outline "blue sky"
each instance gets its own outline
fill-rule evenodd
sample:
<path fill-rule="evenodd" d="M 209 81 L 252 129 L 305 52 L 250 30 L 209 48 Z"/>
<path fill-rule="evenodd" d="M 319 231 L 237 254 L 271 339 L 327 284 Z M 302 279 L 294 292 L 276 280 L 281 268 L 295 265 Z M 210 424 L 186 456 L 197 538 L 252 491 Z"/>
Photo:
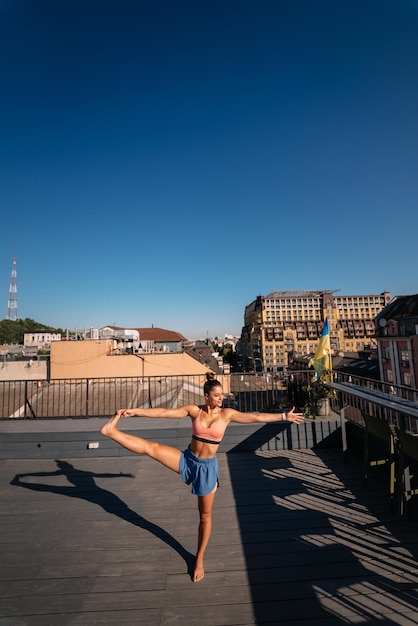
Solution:
<path fill-rule="evenodd" d="M 61 328 L 101 327 L 109 323 L 129 327 L 159 326 L 180 332 L 189 338 L 241 333 L 245 306 L 258 295 L 284 289 L 339 289 L 341 294 L 371 294 L 388 290 L 394 295 L 418 293 L 418 2 L 414 0 L 184 0 L 112 1 L 0 0 L 0 196 L 1 218 L 0 283 L 5 318 L 13 256 L 17 256 L 18 316 Z"/>

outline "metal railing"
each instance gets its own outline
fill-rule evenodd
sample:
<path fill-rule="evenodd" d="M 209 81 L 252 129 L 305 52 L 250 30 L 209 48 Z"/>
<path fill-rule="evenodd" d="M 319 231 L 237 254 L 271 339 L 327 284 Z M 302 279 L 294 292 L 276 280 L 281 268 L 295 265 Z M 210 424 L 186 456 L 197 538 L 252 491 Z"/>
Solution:
<path fill-rule="evenodd" d="M 410 387 L 395 385 L 392 383 L 375 380 L 357 376 L 342 372 L 337 371 L 333 373 L 333 382 L 337 383 L 350 384 L 357 386 L 363 387 L 372 391 L 378 391 L 380 392 L 402 400 L 407 400 L 418 404 L 418 390 Z"/>
<path fill-rule="evenodd" d="M 186 376 L 173 376 L 169 377 L 144 377 L 98 378 L 79 379 L 26 381 L 0 381 L 0 418 L 29 419 L 78 418 L 99 417 L 111 415 L 119 408 L 160 406 L 164 407 L 177 406 L 194 402 L 200 395 L 204 380 L 202 377 Z"/>
<path fill-rule="evenodd" d="M 343 413 L 343 419 L 364 427 L 364 421 L 362 415 L 362 411 L 374 416 L 384 419 L 394 426 L 398 426 L 402 430 L 418 434 L 418 390 L 409 387 L 394 385 L 390 383 L 354 376 L 345 373 L 335 372 L 333 378 L 332 386 L 339 396 L 339 414 Z"/>
<path fill-rule="evenodd" d="M 199 404 L 204 401 L 203 388 L 205 376 L 180 375 L 165 377 L 135 377 L 24 381 L 0 381 L 0 419 L 41 419 L 102 417 L 110 415 L 121 407 L 175 407 L 193 403 Z M 418 390 L 393 385 L 334 371 L 333 384 L 337 396 L 330 401 L 335 420 L 344 408 L 344 418 L 363 426 L 361 410 L 380 416 L 413 432 L 418 432 L 414 407 L 418 408 Z M 284 374 L 259 373 L 255 374 L 232 374 L 228 377 L 228 391 L 225 396 L 224 404 L 247 412 L 280 412 L 293 405 L 299 410 L 304 410 L 306 395 L 304 388 L 312 380 L 312 370 L 306 371 L 290 371 Z"/>
<path fill-rule="evenodd" d="M 206 376 L 187 376 L 102 378 L 26 381 L 0 381 L 0 419 L 30 419 L 83 418 L 108 416 L 120 407 L 172 407 L 195 403 L 199 404 L 204 401 L 203 388 Z M 225 406 L 233 406 L 242 411 L 260 411 L 271 412 L 278 411 L 287 402 L 286 387 L 283 380 L 267 375 L 248 375 L 234 374 L 228 377 L 229 385 L 224 402 Z"/>

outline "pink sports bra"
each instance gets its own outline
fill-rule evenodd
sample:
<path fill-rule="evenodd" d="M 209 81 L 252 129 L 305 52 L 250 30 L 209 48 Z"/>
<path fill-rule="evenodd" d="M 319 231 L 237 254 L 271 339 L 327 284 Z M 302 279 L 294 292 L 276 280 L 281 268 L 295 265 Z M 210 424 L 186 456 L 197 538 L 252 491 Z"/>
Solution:
<path fill-rule="evenodd" d="M 196 418 L 192 420 L 192 430 L 193 438 L 199 441 L 202 441 L 206 443 L 217 444 L 221 443 L 223 436 L 225 432 L 225 424 L 220 420 L 219 416 L 215 423 L 208 427 L 203 426 L 200 420 L 200 416 L 202 409 L 200 408 L 198 414 Z"/>

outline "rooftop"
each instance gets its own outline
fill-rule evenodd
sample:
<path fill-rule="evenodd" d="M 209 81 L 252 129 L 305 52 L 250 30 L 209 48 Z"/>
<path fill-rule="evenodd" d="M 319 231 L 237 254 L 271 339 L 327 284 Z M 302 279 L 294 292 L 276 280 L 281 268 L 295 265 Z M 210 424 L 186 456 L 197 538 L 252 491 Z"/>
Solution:
<path fill-rule="evenodd" d="M 117 456 L 117 448 L 114 455 L 100 458 L 12 459 L 0 461 L 1 512 L 0 617 L 1 624 L 62 625 L 97 624 L 165 626 L 171 624 L 214 626 L 265 624 L 324 626 L 377 623 L 386 624 L 416 624 L 418 602 L 417 523 L 404 520 L 398 523 L 385 504 L 385 468 L 376 468 L 370 477 L 368 490 L 364 488 L 359 459 L 345 463 L 340 449 L 237 452 L 219 454 L 220 488 L 215 499 L 213 533 L 207 550 L 205 580 L 195 585 L 188 574 L 196 544 L 197 522 L 196 499 L 176 474 L 144 456 Z"/>
<path fill-rule="evenodd" d="M 387 320 L 391 319 L 412 318 L 418 317 L 418 294 L 413 295 L 403 296 L 398 296 L 387 305 L 377 317 L 377 323 L 382 318 Z"/>
<path fill-rule="evenodd" d="M 186 339 L 183 335 L 175 331 L 155 327 L 147 328 L 137 328 L 127 329 L 123 327 L 115 326 L 106 326 L 107 329 L 112 329 L 116 331 L 129 330 L 134 330 L 138 331 L 141 340 L 150 340 L 158 342 L 174 342 L 185 341 Z"/>

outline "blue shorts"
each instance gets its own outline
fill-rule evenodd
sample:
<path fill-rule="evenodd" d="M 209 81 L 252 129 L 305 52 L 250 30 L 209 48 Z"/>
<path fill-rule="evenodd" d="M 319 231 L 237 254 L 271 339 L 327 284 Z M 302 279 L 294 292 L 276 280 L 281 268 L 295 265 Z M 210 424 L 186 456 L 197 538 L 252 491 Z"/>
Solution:
<path fill-rule="evenodd" d="M 192 484 L 191 492 L 196 495 L 201 496 L 207 495 L 213 492 L 216 486 L 219 485 L 218 476 L 218 460 L 216 456 L 209 458 L 203 458 L 197 457 L 189 448 L 181 453 L 179 472 L 183 480 L 187 485 Z"/>

